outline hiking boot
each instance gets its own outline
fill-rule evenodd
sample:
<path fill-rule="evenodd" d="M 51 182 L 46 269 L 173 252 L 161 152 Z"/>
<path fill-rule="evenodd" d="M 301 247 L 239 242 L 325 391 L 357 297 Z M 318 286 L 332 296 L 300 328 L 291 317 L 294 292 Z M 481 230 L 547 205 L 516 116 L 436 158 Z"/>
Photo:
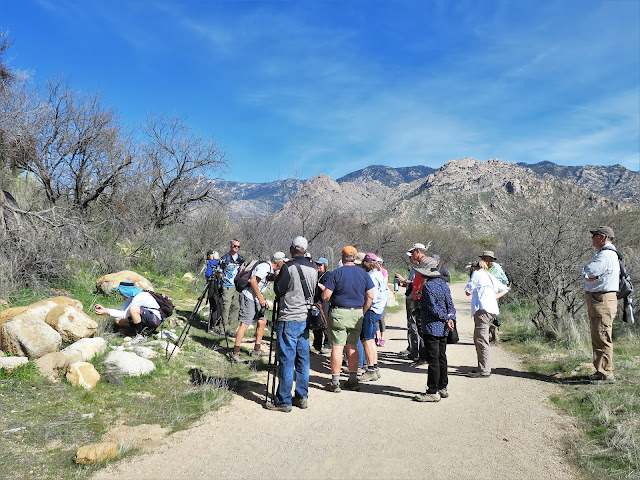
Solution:
<path fill-rule="evenodd" d="M 421 393 L 412 398 L 414 399 L 412 400 L 419 402 L 439 402 L 441 398 L 440 394 L 438 393 Z"/>
<path fill-rule="evenodd" d="M 255 349 L 250 352 L 250 356 L 253 357 L 265 357 L 269 354 L 261 350 L 257 350 Z"/>
<path fill-rule="evenodd" d="M 438 390 L 438 394 L 439 394 L 441 398 L 448 398 L 449 396 L 449 394 L 447 388 L 443 388 L 443 389 Z"/>
<path fill-rule="evenodd" d="M 424 365 L 428 363 L 424 360 L 422 360 L 418 359 L 409 366 L 414 367 L 419 367 Z"/>
<path fill-rule="evenodd" d="M 342 392 L 341 391 L 341 389 L 339 383 L 330 382 L 326 385 L 325 389 L 331 392 L 338 393 Z"/>
<path fill-rule="evenodd" d="M 404 351 L 398 353 L 399 358 L 408 359 L 410 355 L 410 352 L 408 350 L 404 350 Z"/>
<path fill-rule="evenodd" d="M 231 361 L 234 363 L 240 363 L 244 362 L 244 360 L 241 354 L 239 353 L 233 353 L 231 357 Z"/>
<path fill-rule="evenodd" d="M 360 389 L 359 383 L 358 381 L 354 382 L 348 380 L 344 382 L 343 387 L 348 390 L 355 391 L 359 391 Z"/>
<path fill-rule="evenodd" d="M 274 411 L 278 411 L 282 412 L 287 413 L 291 412 L 292 408 L 292 406 L 291 405 L 287 405 L 281 404 L 279 405 L 271 403 L 267 403 L 264 408 Z"/>
<path fill-rule="evenodd" d="M 297 407 L 301 409 L 306 409 L 308 406 L 308 400 L 307 398 L 297 397 L 293 397 L 292 400 L 292 405 Z"/>
<path fill-rule="evenodd" d="M 359 377 L 359 381 L 375 381 L 379 378 L 378 375 L 375 370 L 368 369 Z"/>
<path fill-rule="evenodd" d="M 617 383 L 615 377 L 606 377 L 602 374 L 598 372 L 594 374 L 589 376 L 589 380 L 591 384 L 598 385 L 602 385 L 613 384 Z"/>
<path fill-rule="evenodd" d="M 374 370 L 377 376 L 377 379 L 380 379 L 381 377 L 381 373 L 380 368 L 378 368 Z"/>
<path fill-rule="evenodd" d="M 471 378 L 489 378 L 491 374 L 481 374 L 477 372 L 473 372 L 469 374 L 470 379 Z"/>

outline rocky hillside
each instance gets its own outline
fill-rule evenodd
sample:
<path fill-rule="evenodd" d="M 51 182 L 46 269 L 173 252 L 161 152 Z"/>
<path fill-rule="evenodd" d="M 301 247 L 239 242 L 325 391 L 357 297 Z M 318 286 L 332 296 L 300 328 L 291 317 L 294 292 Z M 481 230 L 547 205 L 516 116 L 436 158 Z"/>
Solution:
<path fill-rule="evenodd" d="M 495 159 L 483 162 L 468 158 L 449 161 L 437 171 L 425 166 L 394 168 L 383 166 L 371 166 L 335 180 L 321 174 L 307 181 L 290 179 L 262 184 L 227 182 L 219 186 L 225 194 L 225 205 L 232 216 L 258 216 L 281 209 L 292 198 L 298 195 L 298 203 L 308 205 L 321 200 L 325 207 L 340 211 L 352 211 L 375 216 L 403 220 L 408 218 L 428 220 L 433 223 L 463 227 L 474 234 L 485 235 L 515 218 L 519 213 L 540 205 L 543 200 L 560 190 L 569 198 L 584 199 L 593 209 L 606 214 L 640 206 L 640 173 L 630 171 L 621 166 L 605 167 L 588 166 L 574 167 L 563 167 L 547 162 L 532 165 L 508 163 Z M 286 207 L 282 213 L 286 215 L 290 209 Z"/>
<path fill-rule="evenodd" d="M 609 166 L 559 166 L 551 162 L 541 162 L 531 165 L 520 163 L 518 165 L 529 168 L 543 178 L 548 179 L 554 177 L 580 186 L 588 190 L 621 202 L 640 204 L 640 173 L 631 171 L 619 165 Z"/>

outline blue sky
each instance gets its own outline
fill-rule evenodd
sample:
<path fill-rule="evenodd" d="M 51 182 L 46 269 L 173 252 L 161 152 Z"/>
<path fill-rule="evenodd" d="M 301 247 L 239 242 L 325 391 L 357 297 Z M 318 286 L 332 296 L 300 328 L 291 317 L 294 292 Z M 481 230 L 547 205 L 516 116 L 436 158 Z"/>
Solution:
<path fill-rule="evenodd" d="M 206 135 L 212 134 L 228 155 L 229 170 L 221 175 L 227 180 L 261 182 L 296 176 L 305 180 L 321 172 L 335 178 L 376 163 L 396 167 L 424 164 L 437 168 L 450 159 L 468 157 L 532 163 L 547 160 L 563 165 L 621 165 L 636 171 L 640 168 L 640 0 L 546 0 L 404 1 L 348 0 L 336 1 L 0 0 L 0 29 L 8 31 L 14 42 L 6 57 L 11 68 L 29 72 L 37 83 L 59 74 L 68 78 L 72 88 L 89 93 L 101 92 L 107 105 L 117 108 L 128 127 L 139 125 L 149 112 L 185 116 L 189 125 Z"/>

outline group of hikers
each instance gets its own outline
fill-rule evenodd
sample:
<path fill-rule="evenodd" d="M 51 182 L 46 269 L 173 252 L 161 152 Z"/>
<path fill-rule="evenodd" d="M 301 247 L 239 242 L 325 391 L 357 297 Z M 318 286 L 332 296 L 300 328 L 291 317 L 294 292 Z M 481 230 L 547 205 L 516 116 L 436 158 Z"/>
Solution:
<path fill-rule="evenodd" d="M 376 382 L 382 375 L 378 361 L 377 347 L 385 346 L 385 326 L 384 317 L 388 296 L 389 274 L 383 266 L 383 259 L 376 254 L 359 252 L 352 246 L 343 246 L 338 269 L 328 271 L 329 261 L 323 257 L 314 260 L 307 251 L 308 241 L 300 235 L 291 241 L 288 256 L 281 252 L 274 253 L 269 262 L 257 262 L 253 267 L 248 284 L 240 292 L 235 277 L 246 263 L 239 252 L 240 243 L 236 238 L 230 242 L 230 251 L 221 257 L 217 252 L 208 251 L 207 276 L 216 275 L 222 282 L 220 327 L 223 332 L 236 337 L 232 361 L 243 362 L 240 346 L 247 330 L 255 325 L 256 337 L 250 356 L 268 355 L 262 348 L 262 338 L 267 321 L 265 308 L 269 302 L 262 296 L 270 279 L 277 300 L 276 343 L 276 357 L 278 386 L 273 400 L 266 408 L 289 413 L 294 406 L 307 409 L 308 402 L 310 349 L 330 354 L 331 378 L 324 389 L 338 394 L 342 389 L 358 391 L 362 382 Z M 413 399 L 422 402 L 435 402 L 448 396 L 446 347 L 448 334 L 455 328 L 456 312 L 448 285 L 451 276 L 436 254 L 428 255 L 424 244 L 416 243 L 406 253 L 412 266 L 409 276 L 405 278 L 396 273 L 394 280 L 407 288 L 407 349 L 399 355 L 412 361 L 414 365 L 428 364 L 427 390 Z M 481 260 L 472 264 L 467 292 L 473 299 L 476 332 L 474 336 L 479 362 L 475 378 L 486 378 L 490 373 L 489 344 L 489 327 L 498 316 L 497 301 L 509 288 L 497 277 L 506 278 L 493 253 L 487 250 L 480 256 Z M 346 380 L 340 381 L 342 372 L 348 375 Z M 311 329 L 314 345 L 309 344 Z M 314 322 L 314 315 L 324 321 Z M 231 327 L 239 325 L 234 334 Z"/>
<path fill-rule="evenodd" d="M 382 376 L 378 361 L 377 347 L 386 345 L 384 316 L 388 295 L 388 272 L 384 269 L 382 258 L 374 253 L 362 253 L 352 246 L 343 246 L 338 268 L 330 272 L 327 258 L 311 259 L 306 238 L 297 235 L 291 242 L 288 256 L 283 252 L 275 252 L 267 262 L 253 261 L 249 270 L 239 252 L 240 242 L 234 238 L 230 243 L 230 250 L 222 257 L 215 251 L 207 252 L 206 276 L 209 282 L 215 278 L 217 298 L 211 308 L 220 310 L 219 323 L 224 334 L 236 337 L 231 360 L 242 363 L 241 346 L 246 330 L 255 327 L 255 342 L 250 356 L 269 355 L 262 348 L 262 340 L 267 321 L 267 307 L 276 308 L 275 337 L 278 386 L 272 402 L 266 404 L 267 409 L 290 413 L 292 406 L 307 408 L 309 386 L 310 330 L 313 330 L 314 349 L 321 353 L 330 353 L 331 378 L 324 389 L 338 394 L 343 389 L 359 391 L 361 382 L 377 381 Z M 417 365 L 428 364 L 427 390 L 413 398 L 419 402 L 437 402 L 449 396 L 446 353 L 448 338 L 456 328 L 456 310 L 449 287 L 450 275 L 436 254 L 428 255 L 425 244 L 415 243 L 406 253 L 412 266 L 408 278 L 396 273 L 393 282 L 406 287 L 407 349 L 398 355 Z M 591 328 L 595 373 L 589 378 L 593 384 L 614 384 L 610 326 L 616 313 L 619 269 L 617 252 L 611 242 L 614 234 L 610 227 L 602 226 L 591 230 L 593 246 L 598 250 L 595 258 L 582 269 Z M 477 368 L 469 377 L 481 379 L 491 376 L 490 340 L 497 337 L 499 308 L 497 300 L 509 291 L 509 280 L 492 251 L 485 251 L 470 266 L 470 278 L 463 291 L 471 298 L 471 311 L 474 321 L 474 343 L 477 355 Z M 154 330 L 162 321 L 160 306 L 154 297 L 127 280 L 117 288 L 126 301 L 120 309 L 109 309 L 96 304 L 95 313 L 113 316 L 119 326 L 131 325 L 138 331 L 147 328 Z M 263 296 L 271 280 L 276 299 L 275 307 Z M 342 383 L 339 378 L 344 369 L 349 376 Z M 236 281 L 240 273 L 245 283 Z"/>

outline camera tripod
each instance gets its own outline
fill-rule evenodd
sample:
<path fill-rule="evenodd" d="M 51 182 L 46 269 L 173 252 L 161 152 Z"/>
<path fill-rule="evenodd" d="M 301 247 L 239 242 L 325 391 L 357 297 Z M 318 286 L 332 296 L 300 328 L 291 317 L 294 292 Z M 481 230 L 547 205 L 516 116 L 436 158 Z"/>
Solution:
<path fill-rule="evenodd" d="M 180 334 L 178 338 L 174 343 L 176 347 L 181 348 L 189 333 L 190 329 L 203 301 L 206 297 L 211 288 L 218 288 L 218 280 L 213 274 L 208 280 L 202 292 L 197 301 L 195 306 L 187 320 L 187 323 Z M 227 353 L 229 350 L 228 334 L 226 325 L 222 321 L 223 327 L 223 333 L 225 338 Z M 169 345 L 167 344 L 165 355 L 168 362 L 170 360 L 176 348 L 173 348 L 169 353 Z M 209 319 L 208 324 L 208 330 L 211 330 L 211 322 Z M 217 306 L 213 306 L 210 301 L 210 308 L 217 308 Z M 230 358 L 230 353 L 226 356 Z"/>

